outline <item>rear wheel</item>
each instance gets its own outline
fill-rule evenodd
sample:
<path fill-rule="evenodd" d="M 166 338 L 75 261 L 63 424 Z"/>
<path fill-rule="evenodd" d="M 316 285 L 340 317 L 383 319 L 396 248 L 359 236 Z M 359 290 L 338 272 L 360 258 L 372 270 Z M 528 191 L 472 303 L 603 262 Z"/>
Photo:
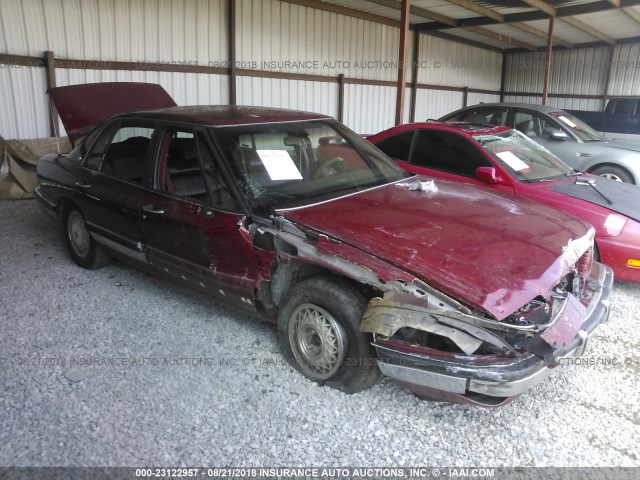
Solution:
<path fill-rule="evenodd" d="M 617 181 L 622 182 L 634 184 L 633 178 L 627 171 L 620 167 L 612 165 L 606 165 L 594 169 L 590 173 Z"/>
<path fill-rule="evenodd" d="M 360 332 L 359 327 L 363 312 L 367 303 L 363 296 L 351 285 L 347 282 L 329 277 L 313 277 L 294 285 L 281 305 L 278 316 L 278 332 L 281 345 L 285 356 L 291 360 L 296 369 L 313 381 L 350 393 L 361 391 L 374 384 L 378 376 L 375 354 L 370 344 L 369 335 Z"/>
<path fill-rule="evenodd" d="M 111 259 L 97 243 L 93 239 L 87 227 L 84 215 L 76 207 L 72 207 L 67 210 L 64 219 L 64 230 L 65 242 L 74 261 L 83 268 L 90 269 L 97 269 L 109 264 Z"/>

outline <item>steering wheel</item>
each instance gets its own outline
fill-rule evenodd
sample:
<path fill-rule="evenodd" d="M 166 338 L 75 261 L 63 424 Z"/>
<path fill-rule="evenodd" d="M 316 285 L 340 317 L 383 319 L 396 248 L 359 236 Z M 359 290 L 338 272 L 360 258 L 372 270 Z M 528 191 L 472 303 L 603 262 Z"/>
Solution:
<path fill-rule="evenodd" d="M 345 162 L 342 157 L 333 157 L 322 162 L 319 167 L 314 176 L 315 177 L 322 177 L 326 175 L 331 167 L 336 166 L 341 163 Z"/>

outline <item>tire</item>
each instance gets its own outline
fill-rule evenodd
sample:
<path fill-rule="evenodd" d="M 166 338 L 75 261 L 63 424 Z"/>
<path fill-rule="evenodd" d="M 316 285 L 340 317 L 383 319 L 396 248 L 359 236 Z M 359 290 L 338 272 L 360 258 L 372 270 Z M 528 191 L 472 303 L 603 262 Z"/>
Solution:
<path fill-rule="evenodd" d="M 111 259 L 107 253 L 95 241 L 91 236 L 86 224 L 85 218 L 79 209 L 73 206 L 66 210 L 64 217 L 64 236 L 65 242 L 72 258 L 80 267 L 91 270 L 97 269 L 105 266 L 109 264 Z"/>
<path fill-rule="evenodd" d="M 349 393 L 354 393 L 367 389 L 375 383 L 378 377 L 378 371 L 375 352 L 370 344 L 370 336 L 359 331 L 362 314 L 367 304 L 365 298 L 350 284 L 345 281 L 327 276 L 309 278 L 292 286 L 280 307 L 277 322 L 278 336 L 285 356 L 298 371 L 315 382 Z"/>
<path fill-rule="evenodd" d="M 634 184 L 633 177 L 625 170 L 623 168 L 612 165 L 605 165 L 594 169 L 590 172 L 594 175 L 602 176 L 608 178 L 618 181 L 627 183 Z"/>

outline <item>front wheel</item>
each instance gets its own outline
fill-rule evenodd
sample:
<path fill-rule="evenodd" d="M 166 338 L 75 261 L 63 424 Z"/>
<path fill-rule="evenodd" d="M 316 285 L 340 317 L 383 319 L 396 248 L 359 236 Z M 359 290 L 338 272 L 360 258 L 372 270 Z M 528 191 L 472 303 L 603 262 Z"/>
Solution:
<path fill-rule="evenodd" d="M 590 173 L 617 181 L 622 182 L 634 184 L 632 176 L 626 171 L 622 168 L 616 166 L 610 165 L 606 165 L 594 169 Z"/>
<path fill-rule="evenodd" d="M 348 393 L 354 393 L 368 388 L 377 381 L 378 373 L 375 354 L 370 344 L 369 335 L 360 332 L 359 327 L 363 312 L 367 303 L 363 296 L 350 284 L 342 280 L 329 277 L 313 277 L 294 285 L 283 302 L 279 311 L 277 323 L 280 342 L 285 356 L 292 361 L 297 370 L 313 381 L 330 386 Z"/>
<path fill-rule="evenodd" d="M 110 263 L 110 258 L 98 244 L 93 239 L 87 227 L 84 215 L 75 207 L 71 207 L 66 213 L 64 220 L 64 230 L 65 242 L 74 261 L 83 268 L 92 270 L 100 268 Z"/>

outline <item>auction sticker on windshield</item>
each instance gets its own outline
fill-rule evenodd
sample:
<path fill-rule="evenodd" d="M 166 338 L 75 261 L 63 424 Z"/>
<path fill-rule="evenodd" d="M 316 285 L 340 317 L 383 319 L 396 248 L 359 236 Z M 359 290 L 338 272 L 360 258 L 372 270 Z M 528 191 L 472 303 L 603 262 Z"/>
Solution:
<path fill-rule="evenodd" d="M 257 152 L 272 181 L 283 180 L 302 180 L 303 178 L 289 154 L 286 150 L 257 150 Z"/>
<path fill-rule="evenodd" d="M 530 169 L 529 165 L 528 165 L 511 152 L 509 151 L 503 151 L 495 154 L 510 167 L 514 170 L 518 172 L 524 172 Z"/>

